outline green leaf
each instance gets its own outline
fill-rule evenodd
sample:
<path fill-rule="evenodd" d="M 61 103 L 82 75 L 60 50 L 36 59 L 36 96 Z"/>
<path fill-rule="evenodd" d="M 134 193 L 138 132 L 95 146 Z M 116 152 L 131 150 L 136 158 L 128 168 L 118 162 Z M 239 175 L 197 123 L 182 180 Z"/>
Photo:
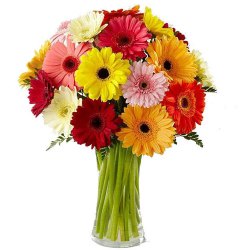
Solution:
<path fill-rule="evenodd" d="M 109 147 L 104 147 L 99 150 L 101 155 L 101 159 L 103 160 L 106 156 L 109 150 Z"/>
<path fill-rule="evenodd" d="M 67 137 L 64 136 L 64 134 L 61 134 L 56 140 L 52 141 L 51 140 L 50 146 L 45 150 L 47 151 L 54 147 L 54 146 L 58 144 L 59 145 L 65 141 L 66 142 L 68 142 L 73 139 L 72 138 L 71 136 Z"/>
<path fill-rule="evenodd" d="M 217 93 L 217 89 L 215 87 L 211 86 L 205 86 L 202 88 L 206 91 L 204 92 Z"/>
<path fill-rule="evenodd" d="M 98 170 L 100 170 L 101 164 L 102 162 L 106 156 L 109 150 L 109 147 L 106 147 L 102 148 L 99 150 L 96 149 L 96 157 Z"/>
<path fill-rule="evenodd" d="M 199 135 L 195 132 L 190 132 L 192 133 L 179 135 L 181 136 L 188 140 L 193 140 L 198 146 L 203 147 L 203 143 L 201 139 L 199 139 Z"/>

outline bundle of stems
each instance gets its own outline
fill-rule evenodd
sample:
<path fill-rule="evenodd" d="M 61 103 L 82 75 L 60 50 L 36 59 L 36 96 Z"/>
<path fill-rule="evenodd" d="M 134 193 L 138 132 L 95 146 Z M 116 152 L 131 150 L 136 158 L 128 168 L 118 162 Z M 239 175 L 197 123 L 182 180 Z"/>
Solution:
<path fill-rule="evenodd" d="M 132 153 L 131 148 L 126 149 L 122 148 L 121 143 L 117 141 L 109 150 L 104 159 L 100 160 L 100 155 L 97 157 L 100 170 L 98 192 L 98 197 L 96 213 L 96 218 L 94 230 L 94 235 L 100 239 L 108 239 L 114 241 L 128 241 L 139 236 L 139 232 L 141 224 L 141 219 L 139 211 L 140 207 L 139 198 L 139 172 L 141 161 L 141 157 L 138 157 Z"/>

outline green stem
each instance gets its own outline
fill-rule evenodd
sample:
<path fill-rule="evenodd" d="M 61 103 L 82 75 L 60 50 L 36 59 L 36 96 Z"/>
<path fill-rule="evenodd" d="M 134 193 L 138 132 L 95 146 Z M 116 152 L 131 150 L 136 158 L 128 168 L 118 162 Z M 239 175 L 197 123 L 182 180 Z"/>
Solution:
<path fill-rule="evenodd" d="M 98 190 L 98 196 L 97 209 L 98 209 L 101 197 L 101 194 L 103 189 L 103 185 L 106 173 L 107 165 L 107 159 L 105 158 L 100 167 L 99 183 Z"/>
<path fill-rule="evenodd" d="M 134 186 L 135 180 L 135 172 L 138 165 L 137 164 L 137 160 L 134 156 L 134 159 L 131 171 L 130 172 L 130 184 L 129 182 L 130 190 L 130 209 L 131 219 L 133 235 L 134 237 L 138 237 L 139 236 L 138 229 L 137 221 L 136 216 L 135 196 L 135 184 Z"/>
<path fill-rule="evenodd" d="M 110 157 L 108 163 L 111 167 L 110 166 L 110 171 L 108 187 L 108 194 L 110 206 L 111 208 L 113 203 L 113 198 L 115 182 L 116 166 L 116 148 L 111 148 L 110 151 Z"/>
<path fill-rule="evenodd" d="M 106 170 L 104 182 L 102 187 L 100 191 L 101 193 L 99 206 L 98 205 L 97 220 L 96 231 L 99 232 L 100 228 L 101 216 L 102 214 L 104 201 L 107 193 L 107 186 L 108 182 L 109 170 L 110 165 L 107 165 L 106 168 L 107 168 Z M 105 167 L 105 164 L 107 164 L 107 157 L 106 156 L 103 163 Z"/>
<path fill-rule="evenodd" d="M 104 204 L 101 214 L 100 223 L 99 238 L 102 239 L 104 235 L 104 232 L 107 226 L 106 224 L 108 220 L 108 210 L 109 202 L 107 201 L 110 201 L 106 198 L 104 202 Z"/>
<path fill-rule="evenodd" d="M 117 238 L 118 230 L 118 221 L 119 209 L 121 198 L 121 192 L 122 176 L 123 170 L 124 154 L 124 150 L 122 150 L 121 145 L 119 142 L 119 154 L 118 152 L 119 157 L 118 162 L 118 166 L 116 179 L 116 183 L 114 195 L 114 203 L 111 218 L 112 219 L 111 222 L 112 229 L 111 230 L 111 240 L 115 241 Z"/>
<path fill-rule="evenodd" d="M 97 164 L 100 170 L 98 193 L 98 197 L 95 228 L 96 232 L 95 236 L 101 239 L 105 238 L 114 241 L 120 240 L 121 241 L 128 241 L 131 239 L 139 236 L 138 226 L 141 222 L 139 211 L 140 206 L 139 199 L 139 170 L 141 159 L 133 154 L 131 148 L 126 149 L 122 148 L 122 144 L 117 141 L 109 150 L 104 159 L 100 158 L 99 151 L 96 152 Z"/>
<path fill-rule="evenodd" d="M 97 163 L 98 171 L 100 171 L 100 169 L 102 161 L 102 157 L 100 151 L 96 150 L 96 157 Z"/>
<path fill-rule="evenodd" d="M 124 224 L 125 232 L 125 240 L 128 241 L 130 236 L 129 227 L 129 185 L 127 185 L 125 188 L 125 209 L 124 214 L 125 226 Z M 128 183 L 128 181 L 126 182 Z"/>

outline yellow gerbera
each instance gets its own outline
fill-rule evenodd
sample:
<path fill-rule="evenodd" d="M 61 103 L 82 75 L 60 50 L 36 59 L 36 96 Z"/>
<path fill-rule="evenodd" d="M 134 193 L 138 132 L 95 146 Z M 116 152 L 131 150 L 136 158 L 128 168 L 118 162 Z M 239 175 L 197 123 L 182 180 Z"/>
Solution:
<path fill-rule="evenodd" d="M 175 131 L 173 119 L 169 117 L 165 107 L 159 104 L 155 106 L 150 108 L 145 108 L 138 106 L 133 107 L 129 105 L 128 107 L 124 109 L 124 113 L 120 114 L 123 121 L 127 126 L 126 128 L 122 128 L 121 131 L 116 133 L 119 140 L 123 142 L 123 147 L 125 148 L 132 147 L 132 152 L 138 156 L 142 155 L 146 155 L 153 156 L 154 152 L 162 155 L 166 148 L 171 147 L 174 139 Z"/>
<path fill-rule="evenodd" d="M 34 70 L 38 70 L 42 68 L 42 66 L 45 56 L 47 52 L 50 48 L 51 44 L 50 41 L 47 40 L 41 47 L 39 50 L 40 51 L 35 51 L 35 55 L 31 60 L 31 61 L 27 63 L 27 67 L 32 71 Z"/>
<path fill-rule="evenodd" d="M 154 64 L 157 72 L 162 71 L 170 81 L 174 81 L 180 83 L 183 81 L 188 83 L 193 82 L 196 75 L 197 70 L 196 65 L 194 61 L 194 55 L 188 51 L 187 45 L 182 41 L 175 37 L 168 39 L 165 35 L 160 39 L 158 38 L 148 46 L 147 51 L 149 55 L 147 60 L 149 64 Z"/>
<path fill-rule="evenodd" d="M 173 37 L 174 35 L 173 29 L 171 28 L 164 28 L 164 22 L 157 17 L 152 14 L 152 10 L 150 8 L 146 7 L 143 19 L 144 22 L 149 31 L 156 35 L 156 36 L 160 36 L 165 35 L 168 37 Z"/>
<path fill-rule="evenodd" d="M 20 75 L 18 80 L 20 84 L 21 87 L 29 87 L 30 85 L 30 79 L 35 77 L 35 72 L 33 71 L 28 71 L 26 72 L 25 72 L 21 74 Z"/>
<path fill-rule="evenodd" d="M 34 56 L 27 64 L 28 71 L 23 73 L 19 76 L 19 82 L 21 86 L 29 86 L 30 84 L 30 78 L 34 77 L 36 71 L 42 68 L 42 66 L 45 56 L 51 45 L 50 41 L 45 41 L 45 42 L 38 51 L 35 51 L 35 55 Z"/>
<path fill-rule="evenodd" d="M 76 80 L 79 86 L 84 88 L 84 92 L 90 95 L 88 97 L 94 100 L 99 98 L 103 101 L 110 100 L 115 97 L 117 98 L 117 94 L 121 94 L 119 86 L 127 81 L 127 78 L 130 73 L 129 69 L 130 65 L 128 60 L 122 60 L 122 53 L 112 53 L 111 47 L 101 48 L 100 52 L 97 48 L 94 48 L 80 58 L 81 63 L 78 69 L 75 74 Z"/>

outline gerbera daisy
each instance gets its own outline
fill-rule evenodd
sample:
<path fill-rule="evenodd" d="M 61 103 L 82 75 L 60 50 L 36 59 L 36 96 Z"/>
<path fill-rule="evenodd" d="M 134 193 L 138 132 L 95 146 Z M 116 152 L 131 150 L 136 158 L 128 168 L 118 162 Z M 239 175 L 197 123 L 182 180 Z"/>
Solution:
<path fill-rule="evenodd" d="M 54 80 L 54 84 L 58 87 L 62 85 L 64 86 L 68 86 L 72 89 L 77 86 L 75 80 L 74 75 L 80 63 L 80 56 L 82 55 L 92 47 L 89 43 L 82 43 L 77 46 L 71 41 L 68 36 L 67 42 L 67 46 L 60 42 L 53 44 L 51 48 L 48 52 L 45 58 L 43 66 L 43 70 Z"/>
<path fill-rule="evenodd" d="M 80 102 L 77 97 L 77 93 L 76 89 L 72 90 L 67 87 L 61 86 L 59 90 L 55 90 L 54 97 L 51 103 L 48 107 L 44 109 L 43 114 L 45 124 L 47 124 L 54 129 L 54 131 L 58 133 L 58 134 L 62 134 L 63 133 L 67 138 L 70 134 L 72 129 L 72 125 L 70 123 L 72 116 L 73 112 L 75 112 Z"/>
<path fill-rule="evenodd" d="M 140 7 L 141 6 L 137 5 L 132 8 L 133 9 L 125 10 L 121 9 L 117 10 L 113 10 L 109 12 L 110 11 L 103 10 L 104 17 L 103 24 L 107 23 L 112 19 L 115 17 L 118 17 L 130 15 L 134 17 L 136 17 L 141 20 L 142 18 L 143 20 L 143 13 L 139 13 L 139 9 Z"/>
<path fill-rule="evenodd" d="M 168 86 L 167 80 L 162 73 L 154 73 L 154 69 L 153 65 L 149 65 L 145 62 L 134 62 L 131 68 L 131 73 L 126 84 L 122 85 L 123 96 L 126 98 L 126 102 L 132 105 L 132 106 L 137 105 L 141 106 L 146 107 L 154 106 L 162 101 Z"/>
<path fill-rule="evenodd" d="M 29 87 L 31 78 L 34 78 L 38 70 L 40 70 L 42 67 L 45 56 L 51 45 L 50 41 L 45 41 L 45 42 L 38 51 L 35 51 L 35 55 L 27 64 L 28 71 L 23 73 L 19 76 L 19 82 L 21 86 L 25 86 Z"/>
<path fill-rule="evenodd" d="M 111 100 L 119 91 L 119 86 L 127 81 L 127 78 L 130 73 L 128 60 L 122 60 L 122 53 L 116 53 L 118 54 L 112 53 L 112 48 L 102 48 L 100 52 L 97 48 L 94 48 L 87 53 L 81 57 L 81 63 L 78 69 L 75 74 L 78 85 L 84 88 L 84 92 L 89 94 L 89 98 L 94 99 L 99 99 L 99 97 L 103 101 Z"/>
<path fill-rule="evenodd" d="M 170 147 L 173 142 L 175 133 L 175 129 L 173 126 L 174 122 L 169 116 L 167 112 L 165 107 L 159 104 L 155 106 L 150 108 L 145 108 L 137 106 L 133 107 L 129 105 L 128 107 L 124 109 L 124 113 L 120 114 L 123 121 L 127 126 L 127 127 L 121 129 L 121 131 L 117 133 L 118 139 L 123 142 L 123 147 L 126 148 L 132 147 L 132 152 L 138 156 L 142 155 L 146 155 L 153 156 L 154 152 L 162 155 L 166 148 Z"/>
<path fill-rule="evenodd" d="M 180 40 L 181 40 L 186 44 L 188 45 L 188 41 L 185 40 L 186 38 L 184 34 L 183 34 L 179 31 L 178 31 L 174 28 L 172 28 L 175 36 Z M 169 24 L 167 23 L 165 23 L 163 27 L 165 28 L 169 28 Z"/>
<path fill-rule="evenodd" d="M 41 47 L 39 50 L 40 51 L 35 51 L 35 55 L 31 60 L 31 61 L 27 63 L 27 66 L 30 71 L 34 71 L 34 72 L 42 68 L 43 63 L 46 55 L 51 46 L 51 45 L 50 41 L 45 41 L 45 42 Z"/>
<path fill-rule="evenodd" d="M 73 113 L 73 117 L 71 123 L 73 126 L 72 135 L 75 141 L 79 144 L 86 144 L 86 146 L 96 147 L 97 151 L 98 150 L 103 147 L 109 146 L 111 143 L 111 135 L 119 130 L 119 126 L 122 122 L 120 118 L 116 116 L 115 112 L 114 105 L 106 102 L 102 102 L 99 100 L 92 100 L 88 98 L 84 98 L 82 106 L 78 107 L 76 112 Z"/>
<path fill-rule="evenodd" d="M 102 13 L 97 12 L 93 11 L 94 12 L 90 12 L 87 14 L 71 21 L 69 25 L 69 32 L 72 36 L 74 42 L 92 42 L 94 41 L 94 37 L 100 33 L 107 25 L 108 24 L 102 25 L 102 23 L 104 18 L 104 14 Z"/>
<path fill-rule="evenodd" d="M 193 50 L 192 53 L 193 54 L 195 59 L 195 63 L 197 66 L 197 74 L 196 79 L 197 81 L 202 83 L 204 87 L 210 87 L 214 86 L 213 83 L 212 77 L 209 72 L 208 69 L 207 62 L 203 59 L 201 54 L 199 51 L 195 50 Z"/>
<path fill-rule="evenodd" d="M 143 58 L 147 56 L 144 52 L 148 45 L 148 41 L 147 40 L 151 38 L 151 34 L 147 31 L 146 27 L 143 22 L 136 18 L 129 15 L 127 16 L 117 17 L 112 19 L 109 23 L 108 27 L 99 35 L 96 42 L 98 47 L 111 47 L 114 52 L 123 52 L 123 58 L 126 59 L 136 60 L 136 58 Z"/>
<path fill-rule="evenodd" d="M 69 30 L 68 28 L 70 21 L 66 21 L 62 22 L 60 26 L 58 28 L 56 33 L 52 36 L 50 40 L 51 40 L 51 43 L 59 42 L 64 43 L 67 37 L 67 34 Z"/>
<path fill-rule="evenodd" d="M 35 104 L 32 108 L 32 113 L 36 116 L 38 116 L 50 103 L 53 98 L 54 94 L 54 88 L 50 78 L 47 75 L 44 71 L 40 70 L 39 70 L 37 75 L 37 79 L 32 78 L 30 82 L 29 95 L 28 99 L 29 97 L 30 104 Z"/>
<path fill-rule="evenodd" d="M 154 34 L 156 36 L 162 36 L 164 35 L 168 37 L 173 37 L 174 35 L 173 29 L 169 27 L 165 28 L 164 26 L 164 22 L 157 17 L 152 14 L 152 10 L 146 6 L 144 15 L 143 20 L 148 30 Z"/>
<path fill-rule="evenodd" d="M 18 80 L 21 87 L 25 87 L 29 88 L 30 86 L 30 80 L 35 77 L 36 73 L 33 71 L 28 71 L 26 72 L 25 72 L 21 74 L 20 75 Z"/>
<path fill-rule="evenodd" d="M 159 71 L 163 71 L 166 76 L 171 81 L 177 82 L 179 83 L 183 81 L 188 82 L 193 82 L 196 75 L 197 70 L 196 66 L 194 62 L 194 56 L 189 52 L 186 44 L 182 41 L 175 37 L 171 38 L 172 39 L 168 39 L 164 36 L 160 39 L 156 38 L 156 40 L 150 44 L 147 50 L 149 56 L 147 59 L 148 62 L 155 65 L 155 70 L 159 72 Z"/>
<path fill-rule="evenodd" d="M 205 94 L 201 84 L 197 84 L 195 81 L 191 83 L 183 83 L 181 84 L 171 83 L 163 101 L 162 104 L 166 106 L 167 110 L 171 117 L 173 117 L 178 134 L 187 134 L 191 132 L 196 127 L 196 123 L 200 125 L 203 118 L 202 114 L 204 110 L 205 106 Z"/>

